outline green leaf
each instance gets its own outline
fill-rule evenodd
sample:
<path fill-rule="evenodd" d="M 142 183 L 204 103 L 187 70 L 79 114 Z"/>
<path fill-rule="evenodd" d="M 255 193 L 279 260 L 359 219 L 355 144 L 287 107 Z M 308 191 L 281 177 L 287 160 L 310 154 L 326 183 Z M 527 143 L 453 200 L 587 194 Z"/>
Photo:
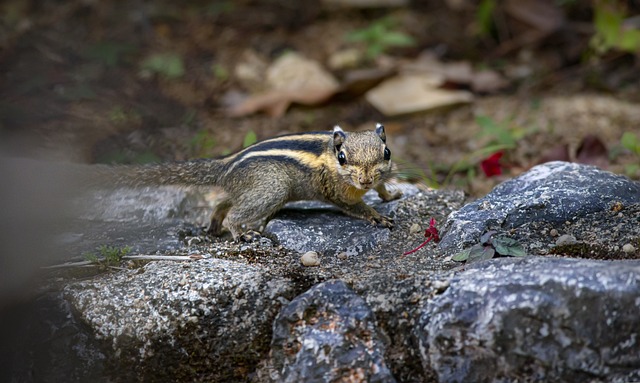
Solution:
<path fill-rule="evenodd" d="M 522 257 L 526 255 L 524 247 L 515 240 L 511 238 L 505 237 L 497 237 L 493 239 L 492 244 L 498 254 L 505 256 L 509 256 Z"/>
<path fill-rule="evenodd" d="M 86 55 L 91 58 L 101 62 L 107 66 L 116 67 L 121 60 L 122 56 L 132 53 L 136 51 L 135 45 L 124 43 L 110 42 L 106 41 L 95 44 L 91 46 L 87 49 Z"/>
<path fill-rule="evenodd" d="M 627 149 L 635 153 L 636 154 L 640 155 L 640 139 L 633 133 L 629 132 L 625 132 L 622 137 L 621 140 L 621 144 Z"/>
<path fill-rule="evenodd" d="M 471 248 L 468 248 L 452 256 L 452 260 L 460 262 L 465 261 L 468 259 L 470 254 Z"/>
<path fill-rule="evenodd" d="M 243 142 L 243 148 L 245 148 L 257 142 L 257 135 L 251 129 L 245 136 Z"/>
<path fill-rule="evenodd" d="M 142 62 L 141 67 L 143 70 L 147 70 L 153 73 L 157 73 L 170 79 L 174 79 L 182 77 L 185 72 L 183 60 L 181 56 L 175 53 L 156 53 L 158 54 L 153 54 L 148 57 Z"/>
<path fill-rule="evenodd" d="M 416 43 L 415 39 L 408 35 L 400 32 L 387 32 L 383 37 L 381 41 L 388 46 L 414 46 Z"/>
<path fill-rule="evenodd" d="M 599 35 L 603 38 L 605 46 L 608 48 L 615 46 L 619 36 L 623 19 L 623 15 L 621 13 L 608 9 L 604 9 L 608 5 L 601 5 L 596 7 L 594 24 Z"/>
<path fill-rule="evenodd" d="M 495 254 L 495 250 L 490 246 L 484 246 L 477 244 L 472 247 L 469 255 L 468 262 L 477 262 L 493 258 Z"/>
<path fill-rule="evenodd" d="M 625 165 L 624 170 L 625 174 L 630 177 L 634 177 L 639 174 L 640 174 L 640 165 L 636 164 L 627 164 L 629 165 Z"/>
<path fill-rule="evenodd" d="M 491 242 L 491 238 L 496 232 L 495 230 L 491 230 L 486 232 L 481 236 L 480 240 L 480 244 L 484 245 L 492 243 Z"/>
<path fill-rule="evenodd" d="M 480 27 L 480 32 L 481 36 L 488 36 L 491 31 L 493 23 L 493 12 L 496 5 L 496 0 L 483 0 L 479 6 L 476 15 L 476 19 Z"/>
<path fill-rule="evenodd" d="M 635 29 L 633 30 L 625 30 L 620 37 L 620 39 L 617 45 L 622 50 L 632 53 L 638 52 L 640 49 L 640 30 Z"/>
<path fill-rule="evenodd" d="M 84 253 L 83 256 L 85 259 L 86 260 L 90 262 L 97 263 L 99 262 L 99 258 L 98 257 L 95 253 L 89 252 L 88 253 Z"/>
<path fill-rule="evenodd" d="M 476 122 L 482 129 L 481 136 L 492 136 L 497 140 L 499 144 L 505 145 L 510 148 L 515 147 L 516 141 L 512 132 L 507 129 L 506 124 L 498 124 L 490 117 L 481 115 L 476 117 Z"/>

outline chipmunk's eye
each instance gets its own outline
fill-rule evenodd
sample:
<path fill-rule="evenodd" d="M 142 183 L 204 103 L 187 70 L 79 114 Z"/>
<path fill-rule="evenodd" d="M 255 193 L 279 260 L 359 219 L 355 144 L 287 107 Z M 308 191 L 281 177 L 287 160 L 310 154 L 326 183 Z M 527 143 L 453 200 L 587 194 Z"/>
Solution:
<path fill-rule="evenodd" d="M 346 162 L 346 157 L 344 152 L 342 151 L 341 150 L 338 154 L 338 160 L 341 166 L 345 164 Z"/>
<path fill-rule="evenodd" d="M 387 148 L 385 148 L 384 151 L 384 160 L 388 161 L 389 159 L 390 161 L 391 154 L 390 150 Z"/>

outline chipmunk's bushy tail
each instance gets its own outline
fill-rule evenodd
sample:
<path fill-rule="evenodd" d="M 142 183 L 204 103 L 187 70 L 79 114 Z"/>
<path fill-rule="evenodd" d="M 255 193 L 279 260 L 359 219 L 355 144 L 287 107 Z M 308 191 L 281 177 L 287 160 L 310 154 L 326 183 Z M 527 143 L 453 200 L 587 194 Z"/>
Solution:
<path fill-rule="evenodd" d="M 95 165 L 86 168 L 91 174 L 92 184 L 115 187 L 134 187 L 168 185 L 197 186 L 206 186 L 219 185 L 224 171 L 224 164 L 223 160 L 203 159 L 196 160 L 140 165 L 118 165 L 114 166 L 104 165 Z"/>

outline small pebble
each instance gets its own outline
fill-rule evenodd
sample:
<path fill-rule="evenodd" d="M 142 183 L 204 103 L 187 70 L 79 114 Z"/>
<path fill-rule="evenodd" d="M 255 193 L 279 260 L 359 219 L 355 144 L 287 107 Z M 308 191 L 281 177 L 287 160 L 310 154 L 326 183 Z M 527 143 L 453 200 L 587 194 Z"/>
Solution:
<path fill-rule="evenodd" d="M 348 257 L 348 256 L 346 252 L 340 252 L 337 256 L 338 259 L 343 260 L 347 259 Z"/>
<path fill-rule="evenodd" d="M 414 234 L 422 231 L 421 226 L 417 223 L 413 223 L 410 227 L 409 232 L 412 236 Z"/>
<path fill-rule="evenodd" d="M 634 253 L 636 250 L 636 249 L 632 244 L 626 243 L 628 244 L 623 245 L 622 249 L 624 253 L 630 254 Z"/>
<path fill-rule="evenodd" d="M 571 235 L 565 234 L 561 236 L 556 240 L 556 245 L 560 246 L 563 245 L 569 245 L 577 243 L 577 239 L 573 236 Z"/>
<path fill-rule="evenodd" d="M 559 235 L 558 230 L 554 229 L 551 229 L 549 233 L 552 237 L 555 237 Z"/>
<path fill-rule="evenodd" d="M 302 255 L 300 259 L 302 264 L 303 265 L 309 267 L 314 266 L 318 266 L 320 263 L 319 257 L 317 252 L 313 251 L 309 251 Z"/>

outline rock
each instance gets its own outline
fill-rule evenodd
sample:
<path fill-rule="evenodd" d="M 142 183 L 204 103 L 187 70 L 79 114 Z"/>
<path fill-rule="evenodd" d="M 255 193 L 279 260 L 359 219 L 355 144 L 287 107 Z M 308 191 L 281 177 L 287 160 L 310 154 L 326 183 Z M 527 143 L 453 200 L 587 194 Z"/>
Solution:
<path fill-rule="evenodd" d="M 375 324 L 375 317 L 363 299 L 346 286 L 343 281 L 335 280 L 319 284 L 299 296 L 281 310 L 274 323 L 273 331 L 272 350 L 273 365 L 280 376 L 276 381 L 285 382 L 316 382 L 320 383 L 332 381 L 385 382 L 396 382 L 385 362 L 384 357 L 385 349 Z"/>
<path fill-rule="evenodd" d="M 564 234 L 565 235 L 561 235 L 556 241 L 556 246 L 568 245 L 577 243 L 577 239 L 572 235 Z"/>
<path fill-rule="evenodd" d="M 320 261 L 318 255 L 318 253 L 313 251 L 308 251 L 302 255 L 301 259 L 300 259 L 303 266 L 307 266 L 307 267 L 320 265 Z"/>
<path fill-rule="evenodd" d="M 135 189 L 123 188 L 111 190 L 92 190 L 73 200 L 75 217 L 71 221 L 66 238 L 60 238 L 69 254 L 79 254 L 94 252 L 96 248 L 106 244 L 116 247 L 130 246 L 134 252 L 153 252 L 159 249 L 164 250 L 181 248 L 184 244 L 176 233 L 183 232 L 198 232 L 201 228 L 185 223 L 185 219 L 191 222 L 206 222 L 211 211 L 204 208 L 196 213 L 192 206 L 203 205 L 203 198 L 196 192 L 182 188 L 170 186 L 155 187 L 146 187 Z"/>
<path fill-rule="evenodd" d="M 452 278 L 448 289 L 425 305 L 414 333 L 418 344 L 424 368 L 435 372 L 441 382 L 458 381 L 553 381 L 574 382 L 635 381 L 640 378 L 640 344 L 637 340 L 640 311 L 640 263 L 636 261 L 623 261 L 615 263 L 597 261 L 534 257 L 520 260 L 510 259 L 499 259 L 468 266 L 467 270 Z"/>
<path fill-rule="evenodd" d="M 281 210 L 266 226 L 263 234 L 275 237 L 279 243 L 288 248 L 301 253 L 313 251 L 331 255 L 344 252 L 349 256 L 358 255 L 388 240 L 390 231 L 385 228 L 373 226 L 369 222 L 347 216 L 331 205 L 315 202 L 306 201 L 287 204 L 285 209 Z M 376 191 L 369 191 L 364 198 L 365 202 L 373 207 L 382 214 L 393 217 L 399 200 L 384 203 L 377 195 Z M 407 184 L 392 185 L 403 191 L 403 198 L 417 194 L 418 190 L 415 186 Z M 310 210 L 315 213 L 310 215 Z"/>
<path fill-rule="evenodd" d="M 612 203 L 618 202 L 628 205 L 640 203 L 640 184 L 625 177 L 585 165 L 562 162 L 550 162 L 535 167 L 520 176 L 499 185 L 486 196 L 471 203 L 449 216 L 444 226 L 440 247 L 448 254 L 454 253 L 477 242 L 483 232 L 489 229 L 496 230 L 509 230 L 533 222 L 542 222 L 561 223 L 573 221 L 590 213 L 609 209 Z"/>
<path fill-rule="evenodd" d="M 198 380 L 220 381 L 241 380 L 242 371 L 254 369 L 259 357 L 268 347 L 271 324 L 282 304 L 292 298 L 292 283 L 284 278 L 265 275 L 259 267 L 213 258 L 185 263 L 169 262 L 148 263 L 142 270 L 129 270 L 122 273 L 105 275 L 94 280 L 71 284 L 65 288 L 65 294 L 79 312 L 83 321 L 89 324 L 99 339 L 104 339 L 112 348 L 125 379 L 130 381 L 151 380 Z"/>
<path fill-rule="evenodd" d="M 636 249 L 632 244 L 624 244 L 622 248 L 623 252 L 628 253 L 628 254 L 635 253 Z"/>
<path fill-rule="evenodd" d="M 372 193 L 365 197 L 380 212 L 395 217 L 396 228 L 390 230 L 348 217 L 329 206 L 306 202 L 289 205 L 270 222 L 262 240 L 249 243 L 235 243 L 190 233 L 186 236 L 204 240 L 173 252 L 195 260 L 182 262 L 154 262 L 133 270 L 123 270 L 81 282 L 70 282 L 65 292 L 75 313 L 114 351 L 106 354 L 106 365 L 117 366 L 116 373 L 104 373 L 112 381 L 316 381 L 333 380 L 427 382 L 442 381 L 514 381 L 548 377 L 552 381 L 585 381 L 585 371 L 593 372 L 593 381 L 632 380 L 638 352 L 628 317 L 638 314 L 638 302 L 629 298 L 633 289 L 638 293 L 639 261 L 600 262 L 559 258 L 498 259 L 465 267 L 464 273 L 450 270 L 457 266 L 434 242 L 406 257 L 400 255 L 425 241 L 421 235 L 407 236 L 413 223 L 426 229 L 431 218 L 441 222 L 464 202 L 464 193 L 442 190 L 419 190 L 402 185 L 406 198 L 384 204 Z M 577 218 L 561 217 L 555 226 L 519 226 L 511 235 L 527 248 L 555 246 L 552 230 L 581 240 L 569 249 L 576 256 L 589 256 L 594 251 L 607 257 L 620 255 L 624 244 L 634 244 L 640 234 L 640 204 L 623 204 L 621 211 L 601 210 Z M 314 250 L 322 254 L 322 267 L 303 267 L 299 254 Z M 618 245 L 616 253 L 589 246 L 595 239 Z M 564 198 L 564 189 L 548 188 L 545 199 Z M 577 358 L 579 344 L 587 365 Z M 521 236 L 520 229 L 538 237 Z M 492 209 L 491 201 L 479 206 Z M 593 357 L 593 349 L 604 350 Z M 558 356 L 549 363 L 549 354 Z M 505 200 L 518 198 L 507 194 Z"/>

